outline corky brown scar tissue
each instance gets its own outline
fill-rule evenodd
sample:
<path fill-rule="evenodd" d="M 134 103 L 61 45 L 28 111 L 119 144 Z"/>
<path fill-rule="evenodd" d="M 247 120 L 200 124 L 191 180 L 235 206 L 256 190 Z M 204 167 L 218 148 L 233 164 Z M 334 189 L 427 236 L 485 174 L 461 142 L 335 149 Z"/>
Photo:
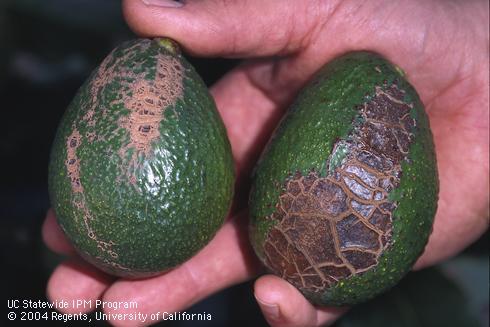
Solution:
<path fill-rule="evenodd" d="M 88 237 L 94 241 L 102 252 L 108 254 L 113 259 L 117 259 L 118 255 L 113 249 L 114 242 L 110 241 L 106 242 L 99 239 L 90 224 L 93 219 L 93 217 L 87 205 L 83 186 L 80 180 L 80 160 L 77 155 L 77 148 L 80 146 L 83 139 L 76 127 L 75 127 L 67 139 L 66 147 L 67 151 L 67 158 L 65 162 L 66 169 L 71 182 L 72 192 L 72 200 L 75 207 L 82 211 L 83 225 L 85 227 Z M 101 258 L 108 264 L 116 265 L 116 263 L 106 258 Z"/>
<path fill-rule="evenodd" d="M 377 265 L 379 259 L 384 250 L 390 246 L 392 229 L 393 212 L 398 203 L 388 200 L 388 194 L 398 186 L 402 172 L 401 163 L 406 160 L 409 148 L 413 138 L 411 132 L 415 126 L 415 120 L 410 116 L 413 105 L 403 101 L 404 93 L 395 84 L 376 88 L 374 96 L 368 101 L 358 108 L 361 119 L 347 139 L 336 141 L 329 161 L 330 165 L 327 176 L 321 177 L 319 173 L 312 171 L 305 176 L 298 172 L 286 180 L 275 211 L 267 218 L 277 223 L 270 229 L 264 244 L 266 265 L 302 291 L 319 291 L 345 278 L 364 272 Z M 346 155 L 335 168 L 332 158 L 342 152 Z"/>
<path fill-rule="evenodd" d="M 126 129 L 129 134 L 129 143 L 120 149 L 119 155 L 124 159 L 128 149 L 134 149 L 129 166 L 136 165 L 137 155 L 141 152 L 148 156 L 151 142 L 159 137 L 159 126 L 166 108 L 174 104 L 176 100 L 182 96 L 183 67 L 177 59 L 159 53 L 156 59 L 155 76 L 153 80 L 147 80 L 144 75 L 139 77 L 135 83 L 128 83 L 126 92 L 121 95 L 121 101 L 114 101 L 111 106 L 121 103 L 129 110 L 129 114 L 120 119 L 120 128 Z M 137 77 L 132 70 L 122 71 L 115 71 L 119 61 L 128 60 L 129 49 L 124 56 L 114 60 L 109 56 L 103 62 L 94 77 L 93 85 L 91 89 L 91 105 L 82 117 L 81 121 L 94 131 L 87 132 L 85 138 L 79 133 L 76 124 L 67 140 L 67 159 L 65 164 L 72 186 L 73 202 L 76 207 L 82 211 L 83 223 L 89 238 L 95 242 L 102 255 L 98 258 L 107 264 L 123 269 L 127 269 L 116 262 L 118 255 L 114 248 L 117 244 L 111 240 L 107 241 L 100 240 L 91 226 L 91 221 L 94 219 L 86 203 L 83 186 L 80 180 L 80 161 L 76 152 L 82 141 L 93 142 L 99 139 L 95 131 L 97 123 L 96 116 L 96 110 L 108 110 L 100 106 L 101 95 L 105 88 L 116 78 L 133 78 Z M 130 182 L 135 183 L 135 177 L 129 174 L 130 168 L 126 173 Z M 149 45 L 143 42 L 144 47 Z"/>
<path fill-rule="evenodd" d="M 154 80 L 138 79 L 136 83 L 130 85 L 129 92 L 123 96 L 124 104 L 126 108 L 130 110 L 129 116 L 125 117 L 120 121 L 121 127 L 127 129 L 130 135 L 130 142 L 122 151 L 121 155 L 130 148 L 136 149 L 136 152 L 143 152 L 147 155 L 151 142 L 159 137 L 159 126 L 162 119 L 165 109 L 172 105 L 182 96 L 183 90 L 182 79 L 183 81 L 183 69 L 180 62 L 172 57 L 159 54 L 157 60 L 157 66 Z"/>

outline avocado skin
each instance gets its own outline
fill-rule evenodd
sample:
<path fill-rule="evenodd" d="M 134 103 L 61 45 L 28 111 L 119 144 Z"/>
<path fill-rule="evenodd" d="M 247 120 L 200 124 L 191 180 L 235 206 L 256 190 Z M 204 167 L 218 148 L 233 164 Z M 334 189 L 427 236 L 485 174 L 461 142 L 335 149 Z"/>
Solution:
<path fill-rule="evenodd" d="M 321 177 L 328 174 L 328 161 L 336 141 L 346 139 L 359 117 L 359 107 L 374 96 L 376 87 L 395 84 L 405 92 L 403 101 L 414 105 L 410 113 L 417 125 L 412 130 L 414 138 L 410 145 L 408 156 L 401 164 L 402 172 L 398 187 L 389 193 L 389 199 L 397 203 L 396 209 L 392 212 L 393 218 L 391 245 L 382 253 L 376 266 L 362 273 L 340 280 L 329 287 L 317 292 L 300 290 L 315 305 L 350 305 L 365 301 L 391 288 L 407 273 L 423 251 L 431 232 L 438 199 L 438 178 L 434 146 L 428 119 L 423 106 L 415 90 L 406 80 L 402 71 L 376 53 L 362 51 L 348 53 L 335 59 L 321 68 L 299 94 L 283 118 L 261 156 L 254 172 L 250 201 L 250 240 L 257 255 L 265 265 L 264 243 L 270 230 L 277 222 L 268 219 L 274 212 L 285 181 L 298 172 L 305 176 L 311 171 L 317 171 Z"/>
<path fill-rule="evenodd" d="M 176 266 L 188 259 L 208 243 L 222 224 L 229 209 L 233 193 L 234 175 L 231 149 L 224 126 L 206 86 L 194 69 L 180 53 L 177 45 L 168 39 L 159 40 L 138 39 L 121 44 L 113 51 L 81 87 L 62 118 L 53 143 L 49 166 L 49 194 L 60 226 L 81 256 L 101 270 L 120 277 L 137 278 L 153 276 Z M 169 64 L 158 83 L 173 91 L 160 98 L 163 104 L 144 119 L 153 120 L 146 126 L 146 140 L 133 137 L 130 130 L 142 124 L 126 104 L 135 102 L 133 85 L 145 85 L 145 92 L 156 92 L 149 86 L 155 86 L 158 58 Z M 76 177 L 68 171 L 69 159 L 76 165 Z M 76 134 L 81 136 L 71 150 L 68 143 Z M 175 81 L 167 81 L 168 76 L 180 78 Z"/>

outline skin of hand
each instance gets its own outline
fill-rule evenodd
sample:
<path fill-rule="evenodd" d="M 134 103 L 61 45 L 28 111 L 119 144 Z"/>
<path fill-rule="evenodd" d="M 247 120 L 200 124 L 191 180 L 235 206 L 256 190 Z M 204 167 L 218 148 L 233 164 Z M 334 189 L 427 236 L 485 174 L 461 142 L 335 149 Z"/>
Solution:
<path fill-rule="evenodd" d="M 168 0 L 124 0 L 123 9 L 128 25 L 139 35 L 148 37 L 165 36 L 175 39 L 192 55 L 243 58 L 247 59 L 216 83 L 211 90 L 228 131 L 238 174 L 236 208 L 243 207 L 245 197 L 240 190 L 261 150 L 288 104 L 308 78 L 324 64 L 340 54 L 354 50 L 368 50 L 378 52 L 405 70 L 408 79 L 418 91 L 428 113 L 436 147 L 440 182 L 440 197 L 433 232 L 424 253 L 414 267 L 419 269 L 436 263 L 458 253 L 475 240 L 488 228 L 489 204 L 489 75 L 488 4 L 484 1 L 373 0 L 369 1 L 241 0 L 189 0 L 183 4 Z M 56 223 L 53 212 L 49 210 L 43 229 L 44 240 L 53 251 L 73 255 L 74 259 L 61 264 L 53 273 L 46 288 L 50 300 L 71 300 L 138 301 L 138 311 L 144 313 L 179 311 L 217 291 L 255 276 L 262 271 L 248 242 L 246 209 L 235 211 L 209 245 L 188 261 L 164 275 L 148 279 L 133 281 L 109 277 L 79 260 Z M 273 326 L 317 326 L 331 323 L 344 312 L 344 308 L 315 308 L 293 286 L 275 276 L 265 275 L 255 281 L 255 296 L 268 322 Z M 123 320 L 110 322 L 119 326 L 149 324 Z M 65 312 L 80 312 L 80 308 L 67 308 Z M 110 312 L 124 313 L 126 309 L 104 310 Z"/>

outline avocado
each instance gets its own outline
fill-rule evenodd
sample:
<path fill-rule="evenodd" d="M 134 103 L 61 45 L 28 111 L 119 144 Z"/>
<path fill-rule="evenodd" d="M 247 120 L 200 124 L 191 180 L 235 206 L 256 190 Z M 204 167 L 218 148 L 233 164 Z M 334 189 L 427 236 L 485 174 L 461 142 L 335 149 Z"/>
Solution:
<path fill-rule="evenodd" d="M 230 145 L 225 129 L 214 102 L 201 78 L 181 54 L 178 45 L 169 39 L 138 39 L 121 44 L 109 54 L 81 87 L 62 118 L 53 143 L 49 166 L 49 190 L 51 202 L 61 228 L 82 257 L 105 272 L 121 277 L 138 278 L 153 276 L 176 266 L 188 259 L 208 243 L 222 224 L 229 209 L 233 195 L 234 171 Z"/>
<path fill-rule="evenodd" d="M 393 286 L 406 274 L 423 251 L 431 231 L 438 198 L 438 178 L 433 140 L 427 115 L 417 93 L 405 78 L 402 70 L 377 54 L 363 51 L 348 53 L 335 59 L 321 68 L 299 94 L 283 118 L 261 156 L 254 172 L 250 201 L 250 239 L 256 253 L 269 270 L 288 281 L 302 292 L 315 305 L 352 305 L 369 299 Z"/>

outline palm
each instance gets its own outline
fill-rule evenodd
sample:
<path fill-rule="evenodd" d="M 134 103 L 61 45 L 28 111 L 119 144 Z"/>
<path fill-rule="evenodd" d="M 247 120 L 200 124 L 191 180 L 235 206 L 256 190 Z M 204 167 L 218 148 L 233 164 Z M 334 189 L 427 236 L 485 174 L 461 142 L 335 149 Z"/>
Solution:
<path fill-rule="evenodd" d="M 233 150 L 241 186 L 248 175 L 262 147 L 294 94 L 319 67 L 337 55 L 347 51 L 365 49 L 379 52 L 401 66 L 408 73 L 408 78 L 419 92 L 428 112 L 436 145 L 441 191 L 435 226 L 426 251 L 418 263 L 418 267 L 429 265 L 458 252 L 482 233 L 487 226 L 488 202 L 488 40 L 478 26 L 467 20 L 464 32 L 460 31 L 461 10 L 454 8 L 445 9 L 437 2 L 413 6 L 409 3 L 375 2 L 361 6 L 345 1 L 336 6 L 331 3 L 305 3 L 299 0 L 282 6 L 273 1 L 265 5 L 264 12 L 270 19 L 291 20 L 295 28 L 277 36 L 266 33 L 259 17 L 255 25 L 244 19 L 254 5 L 234 10 L 226 1 L 213 1 L 187 4 L 180 12 L 168 10 L 150 12 L 139 2 L 125 1 L 128 22 L 141 34 L 151 35 L 163 34 L 177 39 L 191 52 L 204 55 L 215 54 L 244 57 L 281 55 L 272 59 L 252 59 L 232 71 L 213 87 L 212 91 L 228 131 Z M 102 295 L 108 300 L 136 299 L 145 312 L 181 310 L 196 301 L 220 289 L 254 276 L 259 266 L 247 242 L 245 213 L 233 216 L 205 249 L 180 267 L 162 276 L 142 281 L 115 281 L 103 275 L 64 264 L 57 269 L 51 278 L 48 290 L 51 298 L 96 298 Z M 294 290 L 273 278 L 264 276 L 256 286 L 256 295 L 281 297 L 289 291 L 289 308 L 302 308 L 305 314 L 299 324 L 315 324 L 335 317 L 329 309 L 316 310 Z M 220 22 L 224 31 L 232 23 L 238 34 L 227 37 L 218 36 L 208 23 L 217 16 L 209 10 L 211 5 L 221 8 L 228 19 Z M 46 224 L 45 232 L 55 236 L 46 238 L 48 244 L 59 250 L 65 249 L 51 217 Z M 204 32 L 193 36 L 184 28 L 179 28 L 189 14 L 197 15 L 197 23 L 187 29 L 197 28 L 201 17 Z M 69 277 L 86 281 L 76 294 L 69 290 L 66 281 Z M 257 43 L 252 39 L 241 40 L 239 32 L 241 27 L 250 35 L 259 35 Z M 477 6 L 465 8 L 469 15 L 486 13 Z M 166 295 L 155 300 L 155 293 Z M 489 20 L 484 14 L 479 21 Z M 281 307 L 281 311 L 287 312 L 288 308 Z"/>

